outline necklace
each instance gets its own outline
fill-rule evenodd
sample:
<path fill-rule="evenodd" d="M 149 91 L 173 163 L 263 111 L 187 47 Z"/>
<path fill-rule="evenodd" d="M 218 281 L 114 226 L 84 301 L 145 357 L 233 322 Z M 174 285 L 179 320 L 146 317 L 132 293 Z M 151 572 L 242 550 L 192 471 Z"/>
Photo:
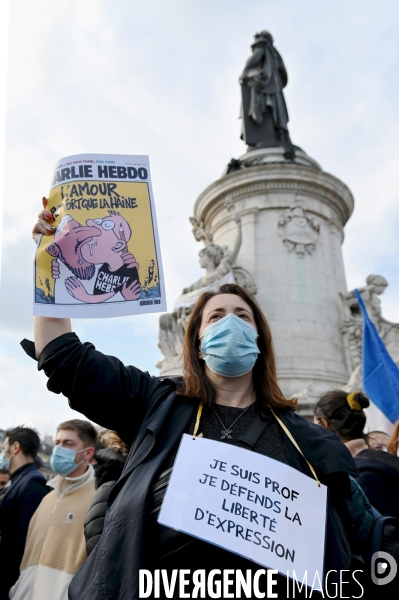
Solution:
<path fill-rule="evenodd" d="M 221 436 L 220 440 L 227 439 L 233 439 L 231 433 L 232 435 L 232 429 L 235 424 L 240 418 L 248 409 L 248 408 L 253 405 L 251 404 L 244 409 L 234 421 L 228 428 L 226 428 L 216 410 L 214 406 L 212 406 L 214 412 L 222 427 Z"/>

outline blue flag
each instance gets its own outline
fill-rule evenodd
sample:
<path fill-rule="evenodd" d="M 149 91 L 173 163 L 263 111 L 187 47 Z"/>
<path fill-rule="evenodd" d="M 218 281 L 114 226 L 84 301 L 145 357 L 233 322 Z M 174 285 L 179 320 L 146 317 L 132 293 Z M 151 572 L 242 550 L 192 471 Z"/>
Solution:
<path fill-rule="evenodd" d="M 355 294 L 362 312 L 363 318 L 363 342 L 362 353 L 363 387 L 365 392 L 371 400 L 393 424 L 399 419 L 399 369 L 390 356 L 373 323 L 370 319 L 359 292 L 355 289 Z"/>

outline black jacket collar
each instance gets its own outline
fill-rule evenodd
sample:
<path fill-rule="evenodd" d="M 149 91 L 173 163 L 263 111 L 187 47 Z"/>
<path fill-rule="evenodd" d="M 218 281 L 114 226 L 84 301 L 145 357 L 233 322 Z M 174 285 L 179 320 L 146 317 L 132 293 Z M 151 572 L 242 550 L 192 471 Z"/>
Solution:
<path fill-rule="evenodd" d="M 387 467 L 395 471 L 399 477 L 399 457 L 396 456 L 390 453 L 379 450 L 368 448 L 358 453 L 355 458 L 359 471 L 365 469 L 370 462 L 377 463 L 377 469 L 380 465 L 380 468 Z"/>
<path fill-rule="evenodd" d="M 36 466 L 33 461 L 32 463 L 28 463 L 24 465 L 23 465 L 11 473 L 10 474 L 10 478 L 13 483 L 19 475 L 23 475 L 33 470 L 37 470 Z"/>

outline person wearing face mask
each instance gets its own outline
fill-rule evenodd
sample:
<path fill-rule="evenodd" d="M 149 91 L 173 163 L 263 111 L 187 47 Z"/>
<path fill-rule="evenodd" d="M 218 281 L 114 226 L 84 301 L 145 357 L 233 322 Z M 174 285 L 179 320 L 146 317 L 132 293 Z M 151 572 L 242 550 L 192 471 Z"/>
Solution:
<path fill-rule="evenodd" d="M 98 543 L 71 582 L 68 593 L 70 600 L 95 600 L 101 597 L 126 600 L 139 597 L 139 569 L 223 569 L 258 570 L 258 565 L 237 555 L 158 524 L 157 517 L 183 433 L 196 434 L 219 442 L 243 447 L 289 465 L 312 478 L 312 468 L 329 488 L 325 570 L 351 569 L 351 553 L 348 545 L 350 484 L 348 474 L 356 475 L 356 468 L 349 452 L 334 434 L 316 426 L 295 413 L 297 401 L 285 398 L 277 383 L 276 368 L 270 329 L 257 301 L 241 285 L 225 284 L 217 290 L 204 293 L 194 307 L 185 335 L 184 358 L 184 376 L 182 380 L 153 377 L 132 366 L 125 366 L 116 358 L 97 351 L 91 343 L 84 343 L 72 332 L 69 320 L 40 317 L 35 318 L 35 344 L 24 339 L 22 346 L 29 355 L 38 359 L 38 366 L 48 377 L 48 390 L 66 395 L 71 407 L 105 428 L 116 430 L 124 442 L 133 445 L 120 478 L 111 491 L 103 533 Z M 284 597 L 287 581 L 279 575 L 278 584 Z M 305 597 L 303 589 L 297 597 Z"/>
<path fill-rule="evenodd" d="M 21 426 L 7 431 L 0 456 L 0 469 L 9 471 L 11 480 L 10 485 L 5 488 L 0 500 L 0 564 L 3 566 L 7 564 L 7 569 L 2 570 L 2 575 L 0 579 L 0 600 L 8 599 L 8 591 L 18 578 L 20 564 L 24 550 L 28 527 L 33 514 L 48 491 L 45 478 L 36 468 L 34 461 L 40 446 L 40 440 L 36 430 Z"/>
<path fill-rule="evenodd" d="M 44 499 L 34 514 L 30 524 L 20 570 L 20 577 L 10 591 L 9 597 L 15 600 L 66 600 L 69 582 L 86 558 L 86 551 L 83 524 L 86 514 L 94 495 L 94 470 L 90 464 L 97 441 L 97 433 L 91 422 L 74 419 L 60 424 L 57 429 L 54 448 L 49 462 L 56 476 L 46 484 L 53 489 Z"/>

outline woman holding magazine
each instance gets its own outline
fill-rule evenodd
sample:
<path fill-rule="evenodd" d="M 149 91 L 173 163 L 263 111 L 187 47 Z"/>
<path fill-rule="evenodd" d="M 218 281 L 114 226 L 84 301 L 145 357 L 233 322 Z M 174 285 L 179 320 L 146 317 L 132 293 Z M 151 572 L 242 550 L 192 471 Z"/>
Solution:
<path fill-rule="evenodd" d="M 70 600 L 92 600 L 100 598 L 127 600 L 139 597 L 139 569 L 165 569 L 170 573 L 175 569 L 205 570 L 220 569 L 259 570 L 260 566 L 238 555 L 159 524 L 157 519 L 181 438 L 185 433 L 252 450 L 288 465 L 312 478 L 316 477 L 329 488 L 326 528 L 325 572 L 335 569 L 338 581 L 340 570 L 351 569 L 351 553 L 348 541 L 350 519 L 347 504 L 350 500 L 349 474 L 356 475 L 356 468 L 350 454 L 334 434 L 312 424 L 295 413 L 297 401 L 285 398 L 278 385 L 270 328 L 257 302 L 245 289 L 235 284 L 225 284 L 216 292 L 205 292 L 194 307 L 186 333 L 184 351 L 184 377 L 180 380 L 153 377 L 132 366 L 126 366 L 117 359 L 97 351 L 91 343 L 82 343 L 72 330 L 69 319 L 35 317 L 35 348 L 26 341 L 22 344 L 26 351 L 38 359 L 38 368 L 48 376 L 48 390 L 66 395 L 71 407 L 103 427 L 117 431 L 123 441 L 132 445 L 123 473 L 111 493 L 103 533 L 98 544 L 72 581 L 69 590 Z M 34 234 L 48 232 L 49 216 L 43 211 L 34 229 Z M 286 580 L 278 575 L 279 585 L 272 591 L 286 592 Z M 266 593 L 266 576 L 259 583 Z"/>

